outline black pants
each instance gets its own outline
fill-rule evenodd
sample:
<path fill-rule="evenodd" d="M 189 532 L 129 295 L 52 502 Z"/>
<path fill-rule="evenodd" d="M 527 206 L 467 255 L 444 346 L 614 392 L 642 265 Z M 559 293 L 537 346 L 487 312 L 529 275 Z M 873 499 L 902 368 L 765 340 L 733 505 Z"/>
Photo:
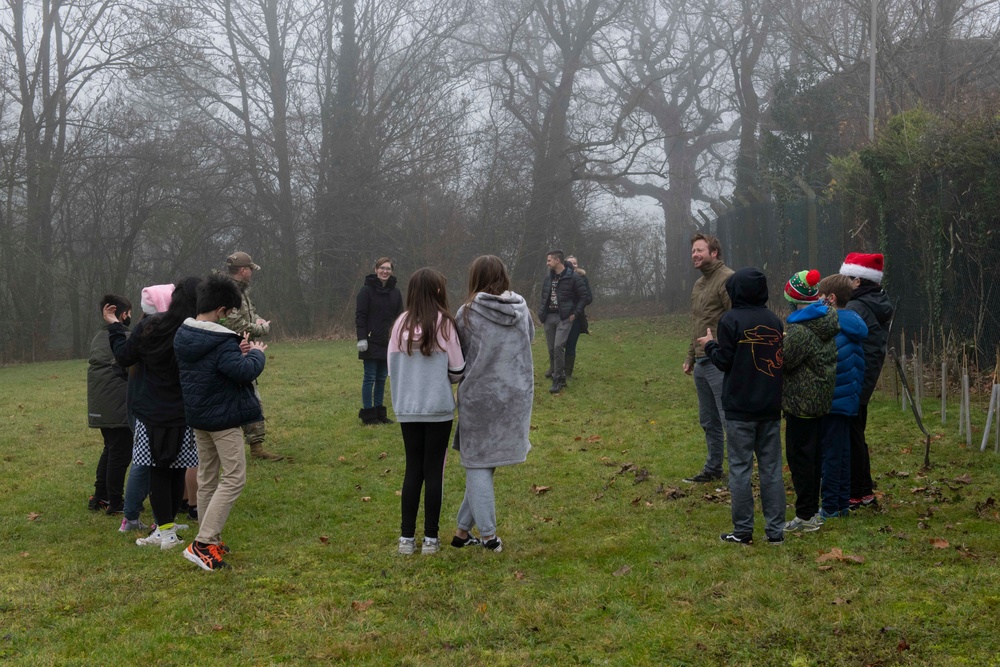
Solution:
<path fill-rule="evenodd" d="M 867 405 L 860 405 L 858 414 L 850 419 L 850 472 L 851 476 L 850 485 L 850 498 L 859 499 L 873 493 L 873 483 L 871 475 L 869 450 L 865 437 L 868 407 Z"/>
<path fill-rule="evenodd" d="M 811 519 L 819 510 L 819 500 L 822 464 L 821 449 L 821 418 L 804 418 L 786 415 L 786 457 L 791 474 L 794 489 L 796 494 L 795 507 L 797 517 L 804 520 Z"/>
<path fill-rule="evenodd" d="M 152 466 L 150 470 L 150 503 L 156 524 L 160 526 L 174 522 L 175 517 L 179 510 L 185 487 L 185 468 L 169 468 Z"/>
<path fill-rule="evenodd" d="M 406 457 L 406 465 L 401 498 L 401 536 L 411 538 L 415 536 L 416 520 L 419 506 L 421 487 L 424 486 L 424 537 L 438 538 L 440 514 L 442 505 L 444 464 L 453 423 L 451 419 L 445 422 L 400 422 Z"/>
<path fill-rule="evenodd" d="M 95 499 L 108 501 L 112 508 L 120 511 L 123 506 L 123 492 L 126 473 L 132 457 L 133 435 L 132 431 L 126 427 L 119 428 L 101 428 L 104 445 L 97 467 L 94 488 Z"/>

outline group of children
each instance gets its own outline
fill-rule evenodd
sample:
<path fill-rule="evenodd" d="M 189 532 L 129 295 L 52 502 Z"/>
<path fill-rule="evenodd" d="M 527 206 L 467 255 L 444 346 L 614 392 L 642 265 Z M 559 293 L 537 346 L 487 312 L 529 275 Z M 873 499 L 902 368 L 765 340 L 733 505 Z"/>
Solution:
<path fill-rule="evenodd" d="M 720 319 L 717 329 L 698 339 L 711 362 L 724 373 L 722 397 L 729 456 L 729 481 L 733 530 L 720 536 L 725 543 L 753 544 L 754 506 L 751 479 L 754 456 L 757 460 L 766 537 L 769 544 L 782 544 L 787 533 L 817 531 L 828 518 L 847 516 L 851 510 L 874 502 L 869 460 L 864 435 L 867 416 L 867 404 L 882 367 L 892 309 L 881 286 L 883 255 L 850 253 L 837 274 L 821 279 L 818 271 L 799 271 L 785 285 L 785 298 L 797 308 L 787 317 L 787 326 L 766 306 L 768 295 L 767 278 L 755 268 L 743 268 L 728 278 L 725 286 L 733 306 Z M 796 497 L 794 518 L 786 522 L 780 434 L 782 412 L 786 421 L 786 455 Z"/>
<path fill-rule="evenodd" d="M 266 345 L 242 336 L 220 324 L 237 312 L 243 299 L 239 287 L 230 277 L 216 273 L 206 278 L 188 277 L 173 286 L 168 298 L 152 290 L 143 290 L 144 311 L 151 311 L 130 330 L 132 304 L 122 296 L 106 295 L 99 304 L 106 326 L 94 339 L 88 374 L 88 408 L 91 426 L 101 428 L 105 446 L 98 469 L 91 509 L 101 509 L 103 504 L 110 515 L 124 511 L 121 532 L 144 529 L 138 517 L 146 490 L 138 479 L 146 479 L 155 525 L 147 536 L 138 538 L 135 544 L 168 550 L 183 543 L 177 533 L 188 526 L 174 522 L 184 496 L 186 471 L 197 468 L 198 537 L 184 549 L 184 558 L 209 571 L 228 567 L 223 557 L 230 551 L 221 538 L 222 529 L 246 482 L 246 463 L 241 426 L 264 419 L 252 382 L 264 371 Z M 121 490 L 130 459 L 133 467 L 128 492 Z"/>

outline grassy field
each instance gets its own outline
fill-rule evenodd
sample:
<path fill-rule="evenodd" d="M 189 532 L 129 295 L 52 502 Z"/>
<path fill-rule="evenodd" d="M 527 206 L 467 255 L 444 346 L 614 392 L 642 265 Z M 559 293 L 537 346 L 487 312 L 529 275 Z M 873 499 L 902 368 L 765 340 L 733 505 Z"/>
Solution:
<path fill-rule="evenodd" d="M 865 510 L 774 548 L 766 544 L 758 508 L 755 546 L 723 545 L 717 536 L 731 528 L 726 490 L 680 482 L 704 462 L 704 446 L 691 379 L 681 373 L 684 319 L 651 318 L 594 322 L 594 334 L 580 341 L 576 381 L 561 396 L 549 396 L 541 379 L 544 340 L 536 340 L 537 390 L 533 420 L 533 449 L 526 464 L 497 472 L 498 518 L 504 553 L 445 547 L 439 555 L 402 557 L 395 553 L 404 458 L 398 426 L 362 427 L 357 417 L 362 369 L 352 341 L 272 344 L 261 386 L 269 421 L 269 447 L 289 457 L 278 463 L 251 463 L 247 486 L 225 529 L 232 570 L 204 573 L 174 552 L 138 547 L 116 530 L 120 520 L 85 510 L 101 443 L 99 431 L 86 429 L 85 360 L 0 368 L 0 499 L 0 662 L 27 665 L 226 664 L 477 665 L 998 665 L 1000 593 L 997 456 L 959 445 L 954 418 L 945 429 L 934 417 L 933 469 L 922 471 L 922 435 L 889 397 L 879 396 L 869 412 L 873 467 L 882 500 L 880 511 Z M 449 539 L 465 481 L 456 455 L 448 456 L 441 542 Z"/>

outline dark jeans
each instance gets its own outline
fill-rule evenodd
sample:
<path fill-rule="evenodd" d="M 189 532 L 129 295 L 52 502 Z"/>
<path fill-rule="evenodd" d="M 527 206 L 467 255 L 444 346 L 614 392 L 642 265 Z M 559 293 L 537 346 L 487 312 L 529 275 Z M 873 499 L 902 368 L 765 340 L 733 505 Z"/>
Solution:
<path fill-rule="evenodd" d="M 760 495 L 766 535 L 773 539 L 782 539 L 785 514 L 785 493 L 782 472 L 780 429 L 780 420 L 754 422 L 726 420 L 729 469 L 729 488 L 731 495 L 731 513 L 735 535 L 752 537 L 754 525 L 754 504 L 752 484 L 753 459 L 757 458 L 760 483 Z"/>
<path fill-rule="evenodd" d="M 406 462 L 401 501 L 401 537 L 413 538 L 415 534 L 416 520 L 420 499 L 421 487 L 424 487 L 424 537 L 437 538 L 442 503 L 444 467 L 453 421 L 443 422 L 400 422 L 406 457 Z"/>
<path fill-rule="evenodd" d="M 851 418 L 850 427 L 850 498 L 859 499 L 873 493 L 873 483 L 871 475 L 869 450 L 865 437 L 867 418 L 868 406 L 862 403 L 859 407 L 858 415 Z"/>
<path fill-rule="evenodd" d="M 105 443 L 96 469 L 95 490 L 95 497 L 100 500 L 107 500 L 112 508 L 121 509 L 123 502 L 123 494 L 126 472 L 131 461 L 133 435 L 131 430 L 125 426 L 120 428 L 100 428 Z"/>
<path fill-rule="evenodd" d="M 723 471 L 723 461 L 725 454 L 725 433 L 724 428 L 725 414 L 722 405 L 722 391 L 724 374 L 708 360 L 695 362 L 693 376 L 699 404 L 699 422 L 705 433 L 707 456 L 703 472 L 715 476 L 721 476 Z"/>
<path fill-rule="evenodd" d="M 387 360 L 377 360 L 363 359 L 364 369 L 362 392 L 363 408 L 368 409 L 383 405 L 385 384 L 388 373 Z"/>
<path fill-rule="evenodd" d="M 821 418 L 822 480 L 822 508 L 828 515 L 849 510 L 851 468 L 850 467 L 851 458 L 850 443 L 850 416 L 829 414 Z"/>
<path fill-rule="evenodd" d="M 129 473 L 125 491 L 124 512 L 125 518 L 133 521 L 140 518 L 145 498 L 150 494 L 150 466 L 135 465 L 133 464 Z"/>
<path fill-rule="evenodd" d="M 179 510 L 184 491 L 186 468 L 171 468 L 151 466 L 149 469 L 150 473 L 150 502 L 155 522 L 159 526 L 174 522 L 175 517 Z"/>
<path fill-rule="evenodd" d="M 809 520 L 818 512 L 821 475 L 821 418 L 804 418 L 786 415 L 786 456 L 796 494 L 795 508 L 797 517 L 804 520 Z"/>

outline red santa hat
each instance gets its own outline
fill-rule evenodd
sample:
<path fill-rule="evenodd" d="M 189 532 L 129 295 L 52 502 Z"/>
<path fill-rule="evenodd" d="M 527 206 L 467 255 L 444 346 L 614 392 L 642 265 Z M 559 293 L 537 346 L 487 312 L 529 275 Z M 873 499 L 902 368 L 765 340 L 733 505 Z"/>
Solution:
<path fill-rule="evenodd" d="M 855 253 L 853 252 L 848 254 L 843 263 L 839 272 L 841 274 L 849 277 L 866 279 L 881 284 L 883 276 L 884 259 L 882 254 L 875 254 Z"/>

